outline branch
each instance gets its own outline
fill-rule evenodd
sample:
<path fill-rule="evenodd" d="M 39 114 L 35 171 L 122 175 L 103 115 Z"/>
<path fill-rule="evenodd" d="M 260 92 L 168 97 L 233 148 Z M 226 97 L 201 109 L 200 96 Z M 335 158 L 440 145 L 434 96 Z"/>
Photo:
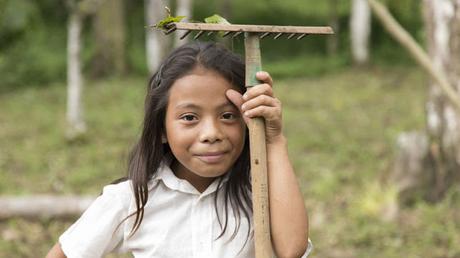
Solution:
<path fill-rule="evenodd" d="M 445 95 L 455 107 L 460 114 L 460 98 L 454 88 L 449 82 L 444 72 L 441 68 L 437 69 L 432 63 L 428 55 L 404 28 L 395 20 L 386 7 L 376 0 L 368 0 L 370 6 L 372 10 L 388 32 L 408 51 L 419 65 L 428 72 L 428 73 L 440 87 L 442 91 Z"/>
<path fill-rule="evenodd" d="M 96 197 L 90 196 L 63 196 L 41 195 L 36 196 L 20 197 L 6 196 L 0 197 L 0 220 L 14 217 L 37 218 L 68 217 L 81 215 L 89 206 Z"/>

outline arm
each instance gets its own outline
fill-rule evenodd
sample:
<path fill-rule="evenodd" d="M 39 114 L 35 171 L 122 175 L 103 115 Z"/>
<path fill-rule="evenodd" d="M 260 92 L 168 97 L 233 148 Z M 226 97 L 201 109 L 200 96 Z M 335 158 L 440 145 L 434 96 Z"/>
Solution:
<path fill-rule="evenodd" d="M 279 141 L 267 144 L 268 175 L 269 191 L 270 222 L 273 247 L 279 257 L 301 257 L 307 248 L 308 240 L 308 224 L 306 211 L 303 198 L 297 182 L 295 174 L 288 157 L 287 144 L 284 136 L 281 136 Z"/>
<path fill-rule="evenodd" d="M 56 243 L 48 253 L 46 256 L 46 258 L 66 258 L 65 254 L 63 252 L 59 243 Z"/>
<path fill-rule="evenodd" d="M 265 118 L 267 150 L 270 217 L 270 221 L 272 242 L 274 250 L 278 257 L 301 257 L 306 250 L 308 243 L 308 221 L 303 198 L 296 179 L 295 174 L 288 156 L 287 144 L 286 139 L 282 132 L 281 104 L 279 100 L 274 97 L 272 86 L 272 80 L 268 73 L 264 72 L 259 72 L 256 78 L 264 82 L 251 88 L 242 96 L 235 91 L 230 90 L 227 94 L 228 98 L 238 107 L 240 107 L 246 122 L 253 117 L 261 117 Z"/>

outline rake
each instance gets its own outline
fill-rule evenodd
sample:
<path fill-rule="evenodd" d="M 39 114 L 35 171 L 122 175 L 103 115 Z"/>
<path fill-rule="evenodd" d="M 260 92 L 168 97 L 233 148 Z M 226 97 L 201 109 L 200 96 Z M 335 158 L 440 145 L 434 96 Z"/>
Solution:
<path fill-rule="evenodd" d="M 218 32 L 224 37 L 228 36 L 234 38 L 242 34 L 244 35 L 245 55 L 245 64 L 246 68 L 245 83 L 247 88 L 251 87 L 260 83 L 255 76 L 258 71 L 261 71 L 261 59 L 259 39 L 261 39 L 273 36 L 274 39 L 284 38 L 300 40 L 308 35 L 315 34 L 333 34 L 332 27 L 302 26 L 280 26 L 266 25 L 220 24 L 198 23 L 173 22 L 165 25 L 166 30 L 164 34 L 169 34 L 177 30 L 186 31 L 179 39 L 183 39 L 194 31 L 198 32 L 194 35 L 194 39 L 197 39 L 205 33 L 209 36 Z M 248 125 L 250 145 L 252 193 L 255 249 L 255 258 L 266 258 L 273 257 L 270 232 L 267 164 L 266 152 L 265 123 L 263 118 L 253 118 Z"/>

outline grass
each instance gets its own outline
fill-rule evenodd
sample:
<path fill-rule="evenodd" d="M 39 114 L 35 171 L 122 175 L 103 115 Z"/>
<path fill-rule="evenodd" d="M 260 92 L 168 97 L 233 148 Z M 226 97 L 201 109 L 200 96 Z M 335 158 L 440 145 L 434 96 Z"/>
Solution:
<path fill-rule="evenodd" d="M 385 215 L 395 196 L 391 188 L 380 183 L 391 168 L 396 137 L 403 131 L 422 130 L 424 126 L 425 77 L 419 70 L 401 67 L 392 68 L 344 69 L 327 75 L 275 80 L 276 94 L 283 101 L 285 132 L 289 140 L 290 152 L 305 198 L 310 217 L 310 236 L 315 246 L 314 257 L 460 257 L 460 189 L 453 189 L 441 204 L 418 203 L 412 208 L 403 209 L 397 219 L 387 220 Z M 142 77 L 88 83 L 85 90 L 85 104 L 88 133 L 80 142 L 68 143 L 64 140 L 65 118 L 65 85 L 59 83 L 40 88 L 30 87 L 3 93 L 0 97 L 0 194 L 14 194 L 19 195 L 41 193 L 68 194 L 98 194 L 106 183 L 124 175 L 127 154 L 139 134 L 142 116 L 145 81 Z M 0 222 L 0 257 L 35 257 L 46 252 L 72 220 L 36 220 L 12 219 Z"/>

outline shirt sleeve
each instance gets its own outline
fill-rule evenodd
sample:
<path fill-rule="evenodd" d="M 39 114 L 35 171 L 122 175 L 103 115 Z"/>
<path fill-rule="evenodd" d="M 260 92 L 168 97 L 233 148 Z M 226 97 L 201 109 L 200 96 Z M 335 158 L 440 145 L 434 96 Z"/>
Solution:
<path fill-rule="evenodd" d="M 308 245 L 306 251 L 303 255 L 302 258 L 307 258 L 310 254 L 313 249 L 313 245 L 310 239 L 308 239 Z"/>
<path fill-rule="evenodd" d="M 103 194 L 98 197 L 75 223 L 60 236 L 59 241 L 64 254 L 69 258 L 78 258 L 101 257 L 107 253 L 113 251 L 120 246 L 123 239 L 123 225 L 119 225 L 127 215 L 128 209 L 126 203 L 117 191 L 115 191 L 116 185 L 104 187 Z"/>

